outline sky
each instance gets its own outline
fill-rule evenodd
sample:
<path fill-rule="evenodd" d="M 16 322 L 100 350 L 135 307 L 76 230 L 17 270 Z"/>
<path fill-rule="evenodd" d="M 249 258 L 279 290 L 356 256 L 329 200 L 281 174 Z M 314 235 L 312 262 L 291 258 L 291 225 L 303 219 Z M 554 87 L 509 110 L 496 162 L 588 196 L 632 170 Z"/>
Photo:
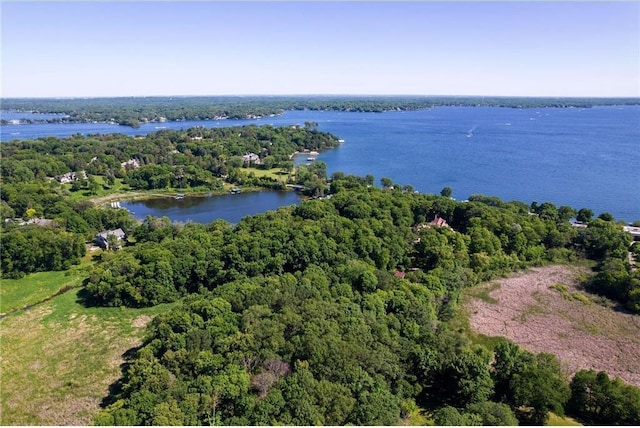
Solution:
<path fill-rule="evenodd" d="M 410 2 L 320 1 L 316 2 L 268 1 L 251 2 L 183 1 L 142 2 L 104 1 L 41 2 L 2 0 L 0 29 L 1 97 L 96 97 L 107 96 L 335 94 L 372 95 L 464 95 L 582 97 L 640 97 L 640 1 L 575 2 L 537 1 L 533 2 L 435 1 Z"/>

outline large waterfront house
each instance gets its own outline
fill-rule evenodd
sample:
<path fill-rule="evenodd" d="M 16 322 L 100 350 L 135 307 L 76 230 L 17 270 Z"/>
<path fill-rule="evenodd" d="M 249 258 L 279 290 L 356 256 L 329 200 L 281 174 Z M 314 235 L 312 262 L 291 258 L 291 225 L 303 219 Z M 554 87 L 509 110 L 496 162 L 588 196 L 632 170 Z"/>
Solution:
<path fill-rule="evenodd" d="M 119 244 L 118 248 L 121 248 L 121 243 L 126 239 L 126 235 L 122 229 L 119 228 L 114 230 L 109 230 L 101 232 L 96 236 L 95 241 L 99 246 L 105 249 L 109 249 L 109 245 L 108 241 L 110 236 L 114 236 Z"/>
<path fill-rule="evenodd" d="M 132 158 L 125 162 L 122 162 L 121 165 L 124 168 L 136 169 L 140 167 L 140 164 L 138 160 Z"/>
<path fill-rule="evenodd" d="M 249 166 L 252 164 L 257 165 L 261 163 L 260 159 L 258 155 L 254 153 L 249 153 L 243 156 L 242 155 L 243 162 L 245 166 Z"/>
<path fill-rule="evenodd" d="M 83 170 L 77 173 L 75 172 L 70 172 L 57 177 L 56 180 L 62 184 L 68 184 L 80 179 L 85 180 L 88 178 L 85 171 Z"/>

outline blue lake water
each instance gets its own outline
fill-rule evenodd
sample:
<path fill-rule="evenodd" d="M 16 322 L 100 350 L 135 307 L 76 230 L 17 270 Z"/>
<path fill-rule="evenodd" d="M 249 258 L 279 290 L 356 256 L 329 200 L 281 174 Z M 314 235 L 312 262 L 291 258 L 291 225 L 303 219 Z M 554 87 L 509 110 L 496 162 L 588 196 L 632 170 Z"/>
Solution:
<path fill-rule="evenodd" d="M 301 200 L 295 192 L 282 192 L 270 191 L 268 192 L 250 192 L 237 194 L 205 197 L 187 197 L 183 199 L 165 198 L 159 198 L 141 201 L 120 202 L 120 206 L 132 212 L 135 217 L 142 220 L 148 215 L 159 217 L 168 216 L 172 221 L 183 222 L 193 221 L 199 223 L 208 223 L 218 219 L 222 219 L 234 224 L 239 222 L 242 217 L 277 209 L 282 206 L 298 204 Z"/>
<path fill-rule="evenodd" d="M 505 200 L 551 202 L 576 208 L 589 207 L 597 213 L 606 211 L 621 219 L 631 220 L 640 219 L 640 106 L 600 107 L 588 109 L 527 109 L 451 107 L 415 112 L 393 112 L 377 115 L 348 114 L 337 121 L 320 121 L 320 129 L 335 133 L 347 141 L 342 147 L 322 153 L 319 158 L 327 163 L 329 171 L 342 171 L 359 175 L 374 174 L 377 179 L 388 177 L 401 184 L 411 184 L 421 192 L 438 193 L 445 186 L 452 187 L 455 199 L 462 200 L 474 194 L 497 196 Z"/>
<path fill-rule="evenodd" d="M 629 221 L 640 219 L 640 106 L 609 106 L 589 108 L 551 108 L 523 109 L 480 107 L 444 107 L 408 112 L 366 113 L 306 111 L 287 111 L 283 115 L 254 120 L 189 121 L 145 124 L 137 129 L 106 124 L 31 124 L 1 126 L 0 141 L 51 136 L 65 137 L 77 133 L 122 133 L 130 135 L 144 135 L 164 127 L 171 129 L 184 129 L 194 126 L 216 127 L 251 124 L 292 125 L 312 121 L 318 122 L 320 130 L 332 133 L 347 141 L 338 148 L 322 152 L 316 159 L 326 162 L 329 173 L 339 171 L 360 175 L 373 174 L 378 184 L 381 177 L 389 177 L 396 183 L 413 185 L 416 190 L 428 193 L 439 193 L 444 186 L 452 187 L 455 199 L 462 200 L 473 194 L 497 196 L 505 200 L 551 202 L 576 208 L 590 207 L 595 213 L 610 212 L 617 218 Z"/>

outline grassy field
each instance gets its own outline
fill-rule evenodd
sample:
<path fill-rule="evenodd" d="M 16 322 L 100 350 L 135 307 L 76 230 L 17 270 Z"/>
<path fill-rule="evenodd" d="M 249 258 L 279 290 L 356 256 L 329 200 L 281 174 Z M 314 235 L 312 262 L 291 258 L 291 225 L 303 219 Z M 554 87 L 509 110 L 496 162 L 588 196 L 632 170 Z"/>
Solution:
<path fill-rule="evenodd" d="M 3 372 L 0 381 L 0 425 L 89 425 L 101 402 L 107 395 L 110 387 L 120 376 L 125 353 L 141 343 L 145 326 L 155 315 L 171 309 L 175 304 L 143 309 L 85 307 L 79 300 L 79 287 L 55 296 L 59 290 L 69 286 L 79 286 L 86 273 L 86 260 L 82 266 L 67 272 L 48 272 L 29 275 L 19 280 L 2 280 L 2 312 L 18 309 L 0 320 L 0 364 Z M 497 339 L 473 330 L 478 327 L 468 320 L 480 309 L 472 307 L 473 302 L 480 302 L 489 307 L 498 307 L 502 304 L 499 293 L 505 285 L 498 281 L 467 290 L 459 305 L 460 311 L 453 320 L 456 328 L 466 331 L 472 341 L 492 347 Z M 578 300 L 564 298 L 554 285 L 559 283 L 555 278 L 548 290 L 556 295 L 558 301 L 578 305 L 586 305 Z M 580 425 L 569 418 L 564 418 L 551 414 L 549 425 L 563 426 Z M 403 425 L 430 424 L 428 419 L 417 410 Z M 20 309 L 28 305 L 35 305 L 26 310 Z M 50 300 L 36 304 L 52 296 Z M 588 305 L 590 309 L 598 305 Z"/>
<path fill-rule="evenodd" d="M 582 424 L 567 416 L 563 417 L 557 415 L 552 412 L 549 413 L 549 418 L 547 422 L 547 426 L 582 426 Z"/>
<path fill-rule="evenodd" d="M 253 173 L 257 177 L 267 177 L 282 181 L 286 181 L 289 175 L 288 173 L 283 173 L 281 168 L 274 168 L 266 170 L 262 169 L 254 168 L 248 167 L 250 168 L 243 168 L 240 170 L 248 174 Z"/>
<path fill-rule="evenodd" d="M 0 425 L 89 425 L 103 398 L 107 396 L 110 385 L 120 377 L 124 352 L 141 343 L 145 325 L 156 314 L 170 309 L 173 305 L 162 305 L 149 309 L 88 308 L 79 303 L 78 289 L 74 289 L 24 311 L 20 310 L 0 320 L 0 335 L 2 376 L 0 382 Z M 21 282 L 11 284 L 15 293 L 5 290 L 3 281 L 3 298 L 19 307 L 25 302 L 37 301 L 48 292 L 54 291 L 69 278 L 62 273 L 35 274 L 41 282 L 40 291 L 30 296 L 18 286 Z"/>
<path fill-rule="evenodd" d="M 67 271 L 47 272 L 40 272 L 27 275 L 20 279 L 15 280 L 5 279 L 2 280 L 0 290 L 0 314 L 6 314 L 12 311 L 23 308 L 28 305 L 32 305 L 52 296 L 64 289 L 71 287 L 79 287 L 86 274 L 79 268 L 75 268 Z"/>
<path fill-rule="evenodd" d="M 86 189 L 75 191 L 71 190 L 73 184 L 62 184 L 61 187 L 66 191 L 68 199 L 72 201 L 77 201 L 102 197 L 112 194 L 126 192 L 131 190 L 129 186 L 123 183 L 121 178 L 116 178 L 114 184 L 111 186 L 107 186 L 104 176 L 92 175 L 93 179 L 99 184 L 97 190 L 93 193 Z"/>

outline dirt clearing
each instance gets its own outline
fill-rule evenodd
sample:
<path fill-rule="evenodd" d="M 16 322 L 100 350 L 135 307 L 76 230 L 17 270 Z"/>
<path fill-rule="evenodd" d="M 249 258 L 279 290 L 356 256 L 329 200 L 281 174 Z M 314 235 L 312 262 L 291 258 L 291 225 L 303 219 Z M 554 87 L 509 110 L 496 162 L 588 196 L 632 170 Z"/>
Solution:
<path fill-rule="evenodd" d="M 628 383 L 640 387 L 640 316 L 621 313 L 594 303 L 593 297 L 577 289 L 579 277 L 586 272 L 584 268 L 557 265 L 531 269 L 509 278 L 497 280 L 482 286 L 489 298 L 471 300 L 466 306 L 472 331 L 488 336 L 503 336 L 532 352 L 545 352 L 555 354 L 570 374 L 582 369 L 592 369 L 606 372 L 611 376 L 619 377 Z"/>

